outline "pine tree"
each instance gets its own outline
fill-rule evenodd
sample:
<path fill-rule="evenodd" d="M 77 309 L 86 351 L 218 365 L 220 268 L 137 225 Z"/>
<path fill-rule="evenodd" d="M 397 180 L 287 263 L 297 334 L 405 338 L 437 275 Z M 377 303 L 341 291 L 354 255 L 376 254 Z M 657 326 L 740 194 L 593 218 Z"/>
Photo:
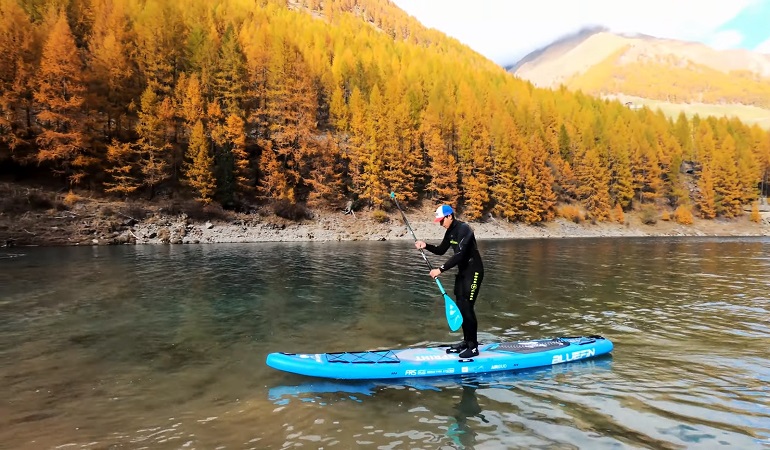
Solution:
<path fill-rule="evenodd" d="M 456 158 L 451 152 L 444 136 L 445 132 L 440 107 L 437 103 L 438 99 L 434 97 L 423 112 L 420 128 L 421 141 L 427 155 L 429 180 L 427 187 L 427 193 L 436 202 L 457 205 L 459 197 L 458 178 L 458 168 Z"/>
<path fill-rule="evenodd" d="M 423 161 L 418 152 L 417 139 L 415 129 L 416 125 L 411 122 L 412 113 L 408 102 L 409 96 L 403 84 L 397 82 L 398 78 L 394 77 L 392 82 L 386 84 L 386 94 L 384 100 L 384 106 L 390 113 L 383 116 L 385 123 L 385 132 L 383 146 L 383 152 L 385 156 L 384 183 L 388 192 L 398 192 L 401 198 L 408 202 L 416 200 L 418 196 L 416 185 L 417 178 L 424 170 Z"/>
<path fill-rule="evenodd" d="M 362 167 L 360 193 L 360 198 L 375 207 L 380 207 L 384 200 L 384 196 L 387 190 L 385 185 L 384 170 L 386 156 L 383 150 L 382 141 L 385 134 L 384 128 L 386 112 L 383 97 L 377 85 L 372 88 L 369 100 L 367 117 L 365 121 L 364 136 L 360 159 Z"/>
<path fill-rule="evenodd" d="M 716 207 L 716 195 L 713 175 L 709 164 L 703 164 L 698 182 L 699 196 L 698 194 L 697 205 L 700 211 L 701 218 L 710 219 L 715 218 L 717 214 Z"/>
<path fill-rule="evenodd" d="M 607 141 L 607 152 L 605 158 L 609 178 L 608 185 L 611 202 L 619 204 L 621 208 L 629 206 L 634 196 L 634 178 L 631 166 L 629 154 L 629 142 L 631 139 L 631 134 L 628 126 L 619 117 L 608 134 Z"/>
<path fill-rule="evenodd" d="M 525 222 L 531 224 L 551 220 L 553 216 L 556 197 L 552 189 L 554 180 L 551 172 L 546 163 L 546 153 L 544 146 L 538 135 L 531 136 L 528 144 L 519 154 L 519 172 L 523 185 L 522 189 L 525 201 L 522 217 Z"/>
<path fill-rule="evenodd" d="M 741 191 L 736 164 L 734 159 L 735 155 L 735 142 L 731 135 L 727 135 L 713 161 L 715 169 L 714 174 L 714 185 L 716 212 L 717 214 L 728 218 L 737 216 L 741 214 Z"/>
<path fill-rule="evenodd" d="M 589 149 L 582 157 L 580 162 L 576 168 L 576 176 L 578 180 L 578 186 L 577 193 L 579 197 L 584 203 L 588 211 L 593 217 L 599 221 L 603 221 L 609 218 L 611 207 L 611 201 L 609 193 L 609 176 L 606 169 L 602 164 L 596 149 Z"/>
<path fill-rule="evenodd" d="M 94 22 L 88 39 L 90 79 L 91 86 L 90 93 L 96 97 L 95 103 L 105 114 L 104 130 L 106 135 L 119 137 L 126 132 L 124 120 L 128 113 L 132 99 L 141 92 L 136 79 L 135 63 L 132 58 L 131 42 L 132 36 L 127 16 L 126 0 L 91 0 L 94 11 Z"/>
<path fill-rule="evenodd" d="M 683 160 L 691 161 L 694 159 L 693 148 L 693 138 L 690 123 L 683 111 L 681 112 L 677 118 L 674 132 L 683 154 Z"/>
<path fill-rule="evenodd" d="M 500 137 L 500 142 L 495 145 L 496 149 L 493 166 L 493 184 L 491 188 L 491 197 L 494 204 L 493 213 L 510 221 L 518 220 L 523 214 L 525 207 L 525 202 L 522 188 L 523 184 L 519 176 L 516 160 L 516 152 L 520 150 L 522 146 L 520 137 L 516 131 L 516 128 L 511 119 L 505 128 L 507 133 Z"/>
<path fill-rule="evenodd" d="M 313 155 L 312 164 L 313 168 L 305 182 L 312 188 L 308 199 L 309 205 L 319 205 L 323 202 L 330 203 L 335 203 L 342 199 L 343 178 L 343 172 L 340 160 L 340 150 L 332 135 L 327 133 L 327 134 L 317 147 Z"/>
<path fill-rule="evenodd" d="M 275 52 L 269 66 L 268 88 L 265 94 L 265 118 L 268 125 L 265 137 L 259 140 L 263 150 L 260 168 L 265 177 L 270 177 L 274 180 L 263 183 L 266 195 L 288 200 L 292 202 L 303 201 L 307 198 L 307 187 L 302 185 L 302 164 L 312 147 L 311 136 L 316 132 L 317 97 L 301 54 L 295 46 L 286 40 L 278 39 L 273 46 Z M 269 173 L 275 170 L 282 173 Z M 273 151 L 272 155 L 265 154 Z"/>
<path fill-rule="evenodd" d="M 572 153 L 571 140 L 568 132 L 566 127 L 563 122 L 559 127 L 558 142 L 558 147 L 560 156 L 561 155 L 562 159 L 570 163 L 572 162 Z"/>
<path fill-rule="evenodd" d="M 139 11 L 133 23 L 136 34 L 137 62 L 146 85 L 159 94 L 166 96 L 172 92 L 176 76 L 181 67 L 183 50 L 184 26 L 180 19 L 181 15 L 173 3 L 165 0 L 147 0 L 141 4 Z"/>
<path fill-rule="evenodd" d="M 222 104 L 223 109 L 226 114 L 242 114 L 247 88 L 246 83 L 247 78 L 245 58 L 237 38 L 236 31 L 232 25 L 228 25 L 223 37 L 219 52 L 219 56 L 216 61 L 216 67 L 212 82 L 214 98 Z"/>
<path fill-rule="evenodd" d="M 228 116 L 224 136 L 234 160 L 235 191 L 238 197 L 241 201 L 253 194 L 255 182 L 254 173 L 246 147 L 245 122 L 241 117 L 233 113 Z"/>
<path fill-rule="evenodd" d="M 84 128 L 86 116 L 84 109 L 84 97 L 86 90 L 83 73 L 83 65 L 65 13 L 61 11 L 47 38 L 44 48 L 38 76 L 38 87 L 33 96 L 40 110 L 37 117 L 42 129 L 36 140 L 39 149 L 38 162 L 51 162 L 55 172 L 65 174 L 72 185 L 79 183 L 86 174 L 86 168 L 95 161 L 87 154 L 88 138 Z"/>
<path fill-rule="evenodd" d="M 0 0 L 0 143 L 4 143 L 10 151 L 10 155 L 3 155 L 2 145 L 0 148 L 0 160 L 7 156 L 21 162 L 26 162 L 32 159 L 33 148 L 31 144 L 32 128 L 32 106 L 34 75 L 32 68 L 39 51 L 36 44 L 34 27 L 27 15 L 15 0 Z"/>
<path fill-rule="evenodd" d="M 206 136 L 202 121 L 198 120 L 192 128 L 188 150 L 188 163 L 185 168 L 185 173 L 188 183 L 197 194 L 197 199 L 206 204 L 211 202 L 216 191 L 216 181 L 214 177 L 214 159 L 210 152 L 210 145 Z"/>
<path fill-rule="evenodd" d="M 136 191 L 142 184 L 137 159 L 137 151 L 131 143 L 124 143 L 114 140 L 107 148 L 107 160 L 109 165 L 105 172 L 110 175 L 110 180 L 105 182 L 105 191 L 118 193 L 123 195 L 127 195 Z"/>
<path fill-rule="evenodd" d="M 138 122 L 135 130 L 139 138 L 137 147 L 143 178 L 143 184 L 149 188 L 149 197 L 153 198 L 157 185 L 171 177 L 170 171 L 171 167 L 170 161 L 171 147 L 167 139 L 166 132 L 169 99 L 160 100 L 154 90 L 148 86 L 141 97 L 141 110 L 138 115 Z"/>

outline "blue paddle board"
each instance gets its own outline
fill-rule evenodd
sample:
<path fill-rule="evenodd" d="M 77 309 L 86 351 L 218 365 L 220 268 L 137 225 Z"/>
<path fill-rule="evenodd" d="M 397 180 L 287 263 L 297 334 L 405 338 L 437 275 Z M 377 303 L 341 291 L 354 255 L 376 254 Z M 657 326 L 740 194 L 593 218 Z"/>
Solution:
<path fill-rule="evenodd" d="M 490 373 L 525 369 L 565 363 L 599 356 L 612 352 L 613 346 L 611 341 L 600 336 L 585 336 L 581 337 L 562 337 L 547 339 L 484 344 L 479 346 L 479 355 L 469 359 L 460 359 L 457 354 L 446 354 L 447 346 L 391 350 L 380 350 L 313 354 L 271 353 L 267 356 L 266 365 L 278 370 L 313 377 L 336 379 L 363 380 L 449 376 Z"/>

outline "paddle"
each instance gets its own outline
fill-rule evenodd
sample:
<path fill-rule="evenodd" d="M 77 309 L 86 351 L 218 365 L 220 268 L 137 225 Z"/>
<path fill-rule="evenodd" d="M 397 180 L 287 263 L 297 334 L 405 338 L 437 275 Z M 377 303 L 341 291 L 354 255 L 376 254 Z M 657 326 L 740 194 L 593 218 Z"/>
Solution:
<path fill-rule="evenodd" d="M 445 301 L 445 312 L 447 321 L 449 326 L 452 331 L 457 331 L 461 326 L 463 321 L 462 316 L 456 304 L 446 292 L 438 278 L 434 278 Z M 395 196 L 395 192 L 391 192 L 390 196 L 394 201 L 401 214 L 406 226 L 412 235 L 416 243 L 417 240 L 416 236 L 409 223 Z M 420 253 L 431 271 L 433 268 L 430 262 L 422 249 L 419 249 Z"/>

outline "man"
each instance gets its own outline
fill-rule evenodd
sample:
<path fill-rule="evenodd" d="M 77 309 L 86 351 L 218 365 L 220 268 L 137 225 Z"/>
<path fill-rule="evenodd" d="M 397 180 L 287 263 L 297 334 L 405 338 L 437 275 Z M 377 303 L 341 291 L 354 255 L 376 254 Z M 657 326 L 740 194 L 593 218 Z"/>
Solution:
<path fill-rule="evenodd" d="M 473 231 L 468 224 L 456 219 L 452 207 L 448 205 L 441 205 L 436 210 L 434 222 L 440 223 L 446 230 L 443 240 L 438 246 L 427 244 L 423 241 L 416 241 L 415 246 L 419 249 L 423 248 L 435 254 L 444 255 L 451 245 L 454 255 L 438 268 L 430 271 L 430 276 L 435 278 L 445 271 L 457 266 L 458 270 L 455 280 L 454 292 L 457 304 L 463 319 L 462 327 L 464 336 L 463 341 L 450 347 L 446 353 L 459 353 L 459 358 L 467 358 L 478 356 L 477 321 L 474 310 L 474 306 L 484 274 L 484 269 Z"/>

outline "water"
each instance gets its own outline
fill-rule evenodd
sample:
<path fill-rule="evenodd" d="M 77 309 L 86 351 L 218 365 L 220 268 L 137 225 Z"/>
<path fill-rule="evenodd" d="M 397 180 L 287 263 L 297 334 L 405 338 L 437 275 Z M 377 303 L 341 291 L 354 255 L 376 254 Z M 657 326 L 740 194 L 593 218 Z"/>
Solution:
<path fill-rule="evenodd" d="M 770 303 L 767 290 L 770 273 L 770 240 L 759 238 L 614 238 L 495 241 L 480 241 L 487 271 L 477 307 L 482 342 L 600 333 L 616 343 L 612 357 L 492 377 L 353 383 L 323 381 L 277 372 L 264 365 L 266 354 L 273 351 L 314 352 L 421 346 L 459 340 L 445 325 L 442 298 L 410 241 L 66 248 L 13 248 L 0 253 L 0 449 L 111 448 L 196 449 L 361 448 L 384 449 L 505 448 L 614 449 L 637 448 L 770 448 Z M 451 293 L 452 276 L 442 276 Z"/>

